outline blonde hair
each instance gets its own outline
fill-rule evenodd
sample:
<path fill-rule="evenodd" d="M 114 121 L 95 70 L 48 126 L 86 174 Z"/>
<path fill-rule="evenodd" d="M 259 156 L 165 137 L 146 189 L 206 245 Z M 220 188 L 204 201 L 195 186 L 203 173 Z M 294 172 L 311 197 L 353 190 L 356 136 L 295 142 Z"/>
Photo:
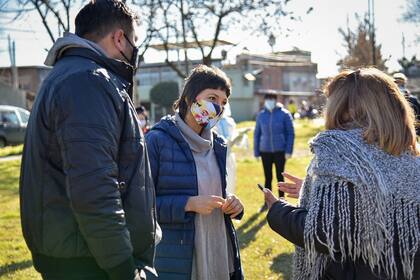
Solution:
<path fill-rule="evenodd" d="M 364 132 L 363 136 L 366 141 L 371 144 L 377 144 L 380 148 L 389 153 L 397 156 L 406 151 L 410 151 L 415 155 L 420 155 L 420 150 L 416 142 L 415 123 L 415 119 L 413 111 L 403 95 L 399 90 L 393 79 L 381 71 L 374 68 L 364 68 L 354 71 L 348 70 L 343 71 L 331 80 L 326 86 L 324 92 L 328 99 L 325 112 L 326 129 L 348 129 L 357 127 L 362 128 Z"/>

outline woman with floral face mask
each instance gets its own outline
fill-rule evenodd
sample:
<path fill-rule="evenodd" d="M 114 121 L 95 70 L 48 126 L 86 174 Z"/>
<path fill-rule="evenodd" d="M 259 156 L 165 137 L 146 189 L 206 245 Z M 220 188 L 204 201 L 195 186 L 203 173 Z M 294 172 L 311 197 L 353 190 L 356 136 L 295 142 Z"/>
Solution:
<path fill-rule="evenodd" d="M 159 278 L 167 280 L 176 279 L 198 279 L 202 280 L 213 279 L 243 279 L 236 234 L 231 218 L 240 219 L 243 214 L 243 205 L 235 195 L 226 193 L 226 145 L 223 139 L 211 130 L 221 117 L 231 91 L 231 84 L 225 73 L 218 69 L 201 65 L 194 69 L 187 79 L 181 97 L 174 103 L 175 115 L 165 117 L 150 130 L 146 137 L 152 173 L 156 191 L 158 220 L 163 232 L 163 239 L 156 249 L 156 267 Z"/>

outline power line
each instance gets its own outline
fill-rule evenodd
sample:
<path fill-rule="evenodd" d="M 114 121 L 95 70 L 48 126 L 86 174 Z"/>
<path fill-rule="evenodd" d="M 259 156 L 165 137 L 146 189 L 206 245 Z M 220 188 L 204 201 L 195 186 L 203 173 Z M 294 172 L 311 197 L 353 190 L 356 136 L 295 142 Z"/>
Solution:
<path fill-rule="evenodd" d="M 2 30 L 10 31 L 19 32 L 29 33 L 33 33 L 35 31 L 22 29 L 16 28 L 6 27 L 2 27 Z"/>

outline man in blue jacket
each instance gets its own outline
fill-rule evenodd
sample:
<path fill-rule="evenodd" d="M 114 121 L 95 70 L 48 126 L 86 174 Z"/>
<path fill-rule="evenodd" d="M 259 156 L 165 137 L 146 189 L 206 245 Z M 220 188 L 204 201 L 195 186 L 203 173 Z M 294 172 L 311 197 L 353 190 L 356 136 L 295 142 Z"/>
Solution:
<path fill-rule="evenodd" d="M 154 188 L 145 143 L 131 99 L 134 71 L 136 66 L 137 50 L 134 44 L 136 39 L 134 28 L 136 17 L 123 2 L 116 0 L 95 0 L 83 7 L 76 17 L 76 34 L 67 34 L 56 42 L 49 53 L 45 63 L 54 67 L 42 85 L 35 102 L 28 125 L 23 156 L 20 183 L 20 206 L 23 235 L 31 252 L 35 269 L 42 274 L 43 279 L 128 280 L 144 278 L 145 270 L 152 270 L 156 243 L 159 239 L 160 233 L 156 220 Z"/>
<path fill-rule="evenodd" d="M 273 94 L 265 95 L 264 109 L 259 112 L 257 116 L 254 134 L 254 154 L 258 159 L 261 155 L 265 179 L 265 187 L 271 190 L 272 188 L 272 166 L 275 165 L 276 169 L 277 181 L 280 182 L 284 180 L 283 175 L 286 159 L 290 158 L 293 152 L 294 136 L 294 131 L 292 115 L 277 102 L 277 96 Z M 264 211 L 268 209 L 265 203 L 259 211 Z M 279 190 L 279 196 L 284 198 L 284 193 Z"/>

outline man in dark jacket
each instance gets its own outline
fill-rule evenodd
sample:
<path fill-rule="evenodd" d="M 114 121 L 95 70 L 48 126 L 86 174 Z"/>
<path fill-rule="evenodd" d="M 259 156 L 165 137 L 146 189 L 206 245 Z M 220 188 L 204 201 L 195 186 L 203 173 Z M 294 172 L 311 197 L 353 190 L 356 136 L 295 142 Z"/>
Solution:
<path fill-rule="evenodd" d="M 406 88 L 407 78 L 403 73 L 395 73 L 393 76 L 395 82 L 398 86 L 401 92 L 409 103 L 412 108 L 415 115 L 415 119 L 417 124 L 416 127 L 416 132 L 417 136 L 420 136 L 420 103 L 416 96 L 412 95 L 408 89 Z"/>
<path fill-rule="evenodd" d="M 153 263 L 156 242 L 160 240 L 160 229 L 156 221 L 154 188 L 143 135 L 139 127 L 135 109 L 131 100 L 134 70 L 136 66 L 137 49 L 134 45 L 136 39 L 134 28 L 137 18 L 122 2 L 115 0 L 97 0 L 85 5 L 77 16 L 75 23 L 77 35 L 67 34 L 56 42 L 48 54 L 45 64 L 55 66 L 44 82 L 36 99 L 28 125 L 23 156 L 20 183 L 21 218 L 24 237 L 32 255 L 35 269 L 41 273 L 44 279 L 139 279 L 145 277 L 144 269 L 153 271 Z"/>

